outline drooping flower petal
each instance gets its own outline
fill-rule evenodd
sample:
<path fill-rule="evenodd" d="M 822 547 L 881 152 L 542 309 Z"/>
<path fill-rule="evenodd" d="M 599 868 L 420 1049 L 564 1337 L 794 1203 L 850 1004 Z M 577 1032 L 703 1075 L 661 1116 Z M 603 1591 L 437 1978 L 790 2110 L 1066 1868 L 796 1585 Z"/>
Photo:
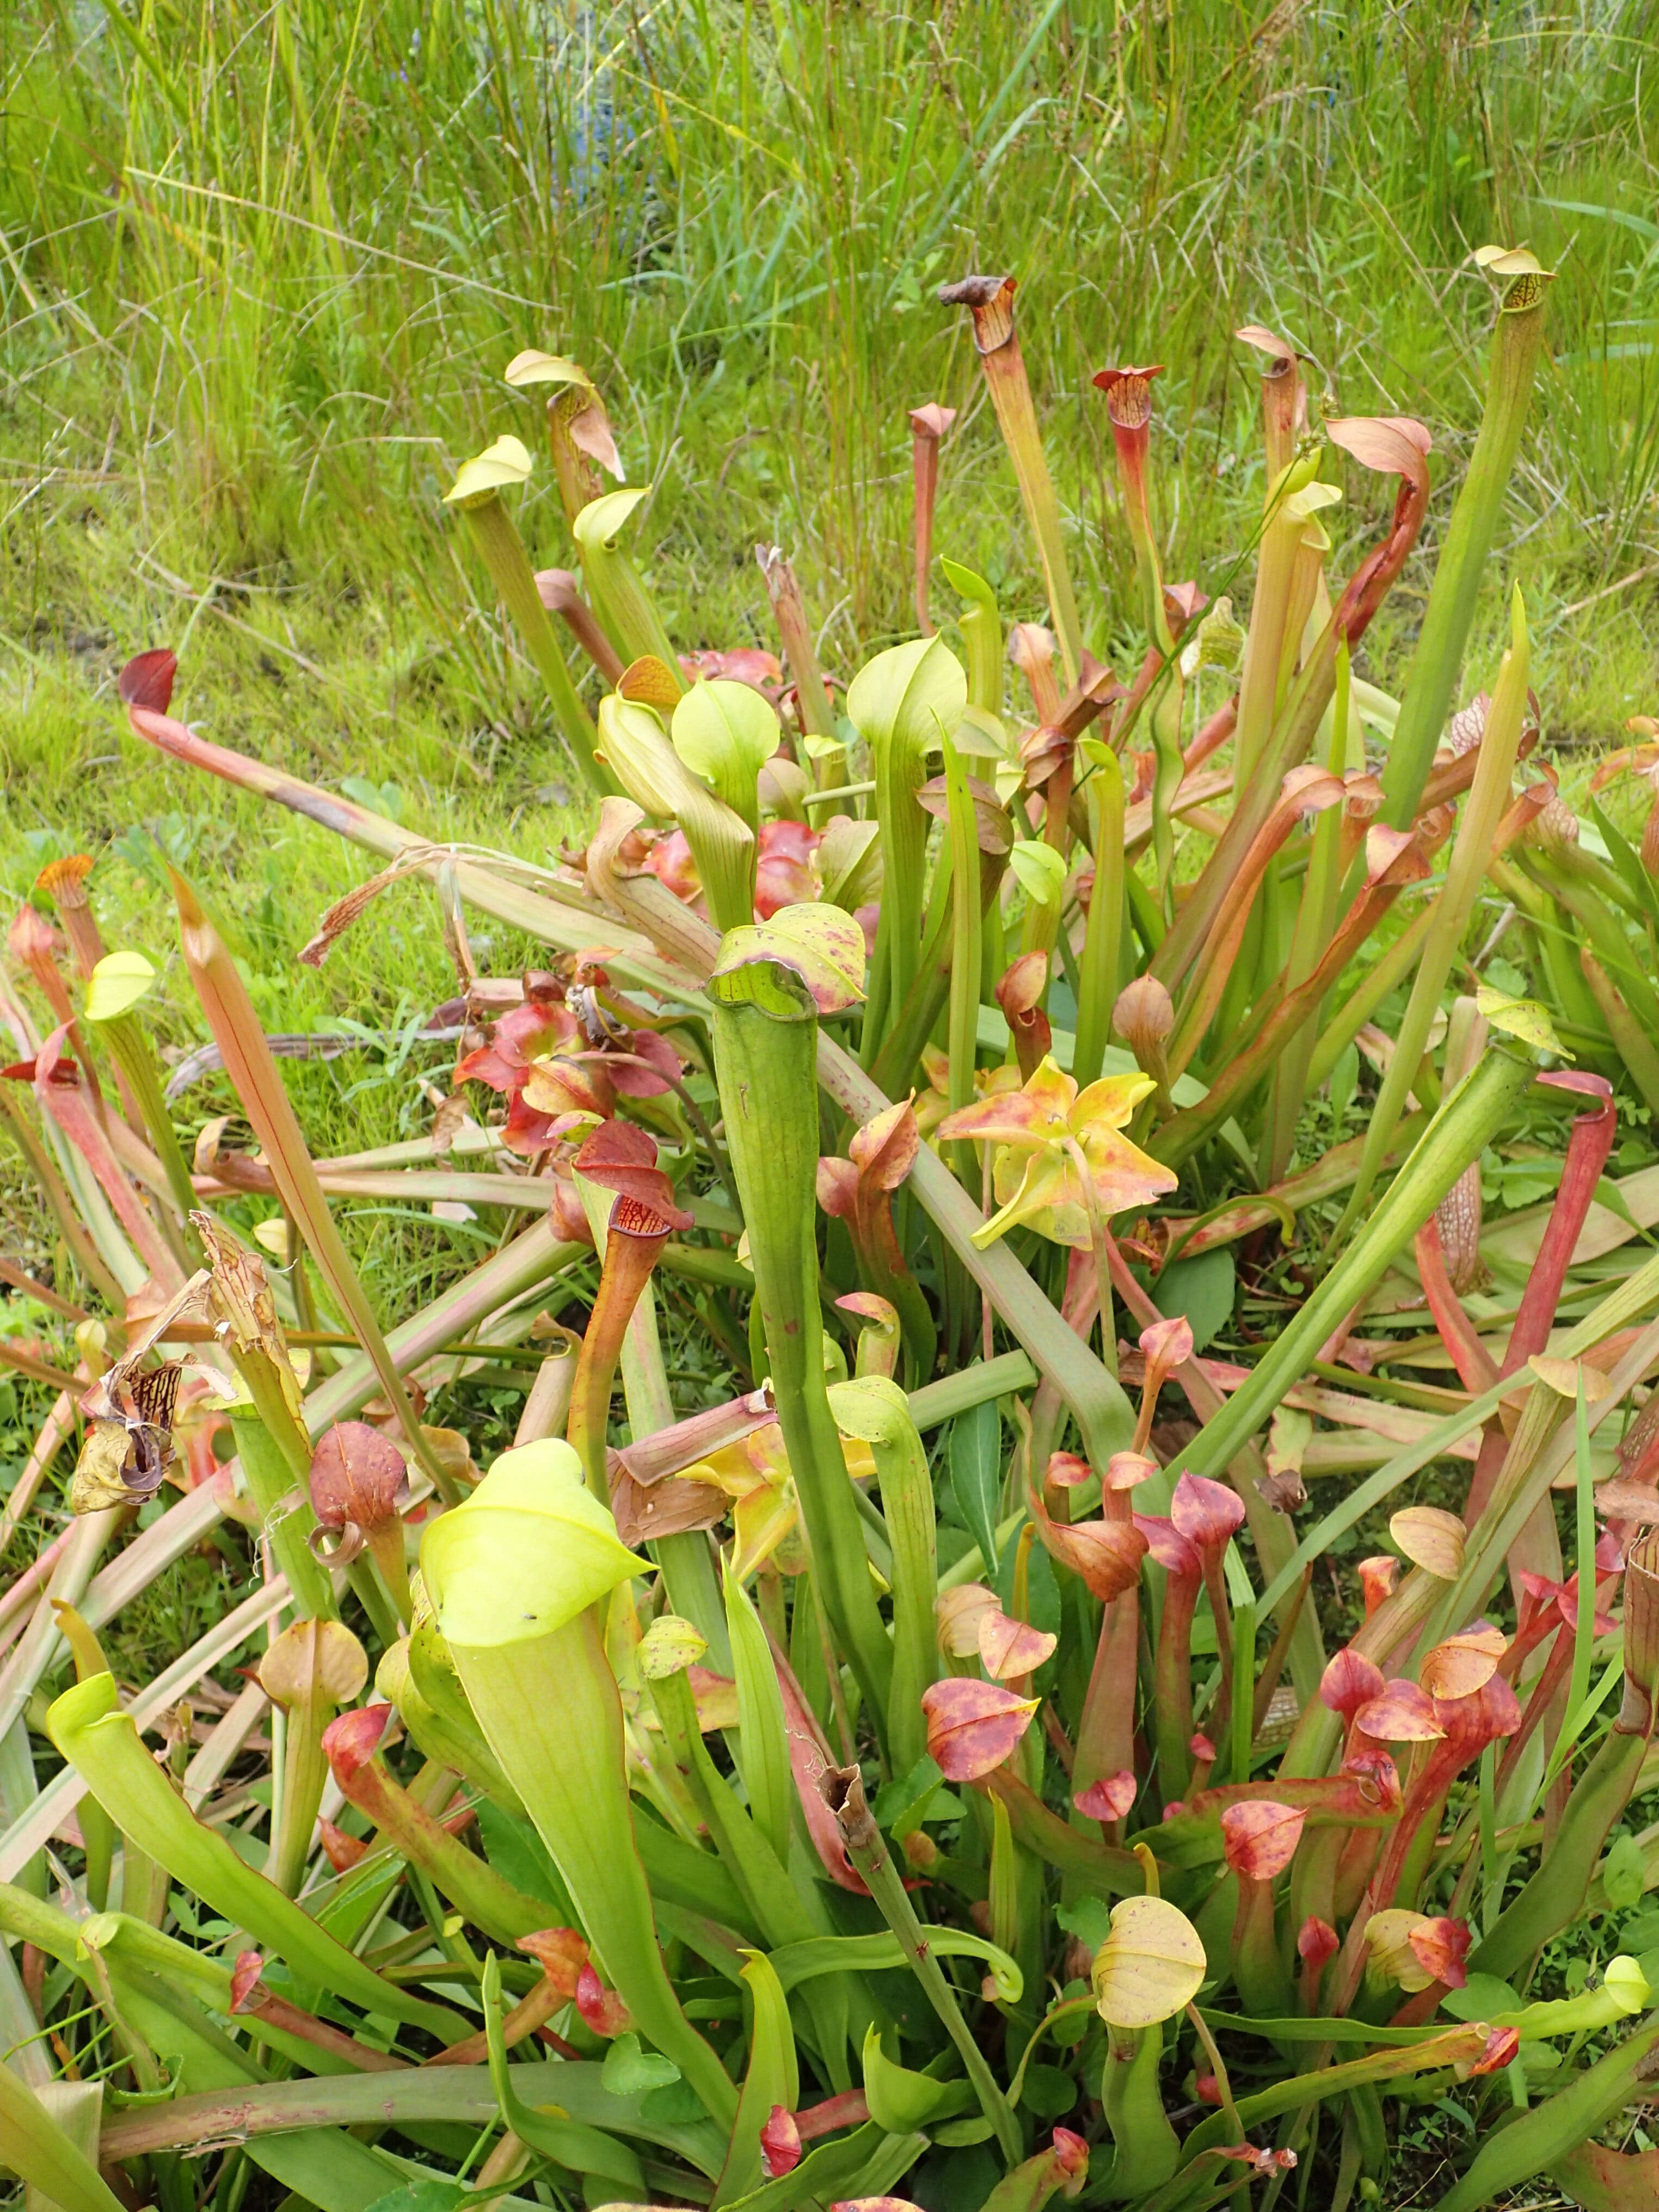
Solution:
<path fill-rule="evenodd" d="M 1484 1621 L 1440 1643 L 1425 1654 L 1419 1670 L 1421 1686 L 1437 1702 L 1465 1698 L 1483 1688 L 1492 1678 L 1508 1645 L 1502 1631 Z"/>
<path fill-rule="evenodd" d="M 920 1700 L 927 1723 L 927 1749 L 947 1780 L 959 1783 L 979 1779 L 1002 1764 L 1024 1734 L 1040 1700 L 1020 1698 L 999 1685 L 963 1677 L 931 1684 Z"/>
<path fill-rule="evenodd" d="M 1316 1972 L 1334 1957 L 1340 1947 L 1340 1940 L 1334 1928 L 1316 1916 L 1310 1915 L 1303 1923 L 1297 1936 L 1297 1952 L 1302 1960 Z"/>
<path fill-rule="evenodd" d="M 1220 1816 L 1224 1858 L 1231 1871 L 1257 1881 L 1273 1881 L 1289 1866 L 1301 1839 L 1306 1812 L 1269 1800 L 1249 1800 L 1224 1808 Z"/>
<path fill-rule="evenodd" d="M 1178 1909 L 1160 1897 L 1136 1896 L 1123 1900 L 1111 1911 L 1109 1932 L 1095 1956 L 1091 1978 L 1097 2008 L 1109 2025 L 1127 2030 L 1156 2026 L 1182 2009 L 1196 1994 L 1206 1973 L 1207 1958 L 1196 1929 Z"/>
<path fill-rule="evenodd" d="M 1133 1808 L 1138 1792 L 1138 1784 L 1133 1771 L 1126 1769 L 1111 1777 L 1103 1778 L 1073 1796 L 1073 1803 L 1085 1817 L 1103 1821 L 1121 1820 Z"/>
<path fill-rule="evenodd" d="M 1321 1702 L 1352 1722 L 1362 1705 L 1382 1692 L 1386 1679 L 1373 1660 L 1346 1645 L 1327 1664 L 1320 1686 Z"/>
<path fill-rule="evenodd" d="M 1005 1615 L 1000 1608 L 981 1617 L 979 1633 L 979 1653 L 988 1675 L 1000 1682 L 1031 1674 L 1051 1656 L 1058 1645 L 1058 1637 Z"/>
<path fill-rule="evenodd" d="M 1409 1994 L 1428 1988 L 1436 1978 L 1419 1960 L 1410 1940 L 1414 1933 L 1431 1925 L 1428 1916 L 1404 1908 L 1392 1908 L 1371 1916 L 1364 1926 L 1368 1953 L 1368 1978 L 1382 1984 L 1394 1984 Z"/>
<path fill-rule="evenodd" d="M 1468 1922 L 1449 1917 L 1432 1917 L 1407 1931 L 1407 1941 L 1420 1967 L 1435 1981 L 1454 1989 L 1463 1987 L 1467 1980 L 1466 1960 L 1472 1940 Z"/>
<path fill-rule="evenodd" d="M 1389 1534 L 1406 1558 L 1439 1580 L 1455 1580 L 1462 1569 L 1466 1534 L 1462 1520 L 1453 1513 L 1431 1507 L 1410 1507 L 1395 1514 L 1389 1522 Z"/>
<path fill-rule="evenodd" d="M 1135 1514 L 1132 1524 L 1144 1536 L 1151 1558 L 1168 1573 L 1196 1580 L 1202 1573 L 1202 1559 L 1196 1547 L 1177 1528 L 1173 1520 L 1164 1516 Z"/>
<path fill-rule="evenodd" d="M 981 1626 L 985 1619 L 1000 1610 L 994 1593 L 979 1583 L 969 1583 L 940 1593 L 935 1601 L 936 1631 L 939 1650 L 951 1657 L 970 1658 L 979 1654 Z"/>
<path fill-rule="evenodd" d="M 768 2179 L 776 2179 L 793 2172 L 802 2158 L 802 2141 L 794 2116 L 784 2105 L 773 2105 L 759 2134 L 763 2172 Z"/>
<path fill-rule="evenodd" d="M 1229 1486 L 1184 1472 L 1176 1482 L 1170 1506 L 1170 1517 L 1177 1528 L 1204 1554 L 1218 1554 L 1246 1517 L 1243 1501 Z"/>
<path fill-rule="evenodd" d="M 1121 1595 L 1138 1581 L 1140 1560 L 1148 1549 L 1147 1539 L 1133 1522 L 1096 1521 L 1071 1524 L 1054 1522 L 1043 1513 L 1038 1513 L 1039 1534 L 1051 1555 L 1079 1576 L 1092 1595 L 1107 1603 Z"/>
<path fill-rule="evenodd" d="M 1440 1741 L 1447 1733 L 1437 1715 L 1433 1699 L 1417 1684 L 1401 1677 L 1387 1681 L 1382 1690 L 1359 1709 L 1356 1719 L 1365 1734 L 1384 1742 Z"/>

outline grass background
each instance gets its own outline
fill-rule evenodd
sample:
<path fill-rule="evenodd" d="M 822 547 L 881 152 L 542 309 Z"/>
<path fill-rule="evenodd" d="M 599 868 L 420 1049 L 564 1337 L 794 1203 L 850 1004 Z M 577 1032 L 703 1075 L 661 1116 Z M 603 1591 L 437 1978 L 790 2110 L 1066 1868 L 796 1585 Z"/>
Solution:
<path fill-rule="evenodd" d="M 908 623 L 908 407 L 937 397 L 962 410 L 943 459 L 938 547 L 988 574 L 1010 618 L 1042 613 L 1039 579 L 960 313 L 936 305 L 937 283 L 975 268 L 1013 269 L 1090 644 L 1119 665 L 1139 659 L 1132 568 L 1092 369 L 1110 359 L 1162 359 L 1156 502 L 1170 573 L 1218 591 L 1250 540 L 1262 493 L 1253 360 L 1230 336 L 1247 319 L 1282 328 L 1307 352 L 1315 396 L 1343 412 L 1413 412 L 1433 428 L 1438 490 L 1425 544 L 1366 643 L 1366 672 L 1386 684 L 1403 660 L 1480 404 L 1492 304 L 1470 248 L 1526 239 L 1554 269 L 1550 347 L 1486 593 L 1468 683 L 1490 677 L 1509 579 L 1526 587 L 1547 745 L 1601 749 L 1659 692 L 1659 205 L 1653 0 L 1478 6 L 964 0 L 908 11 L 878 0 L 669 0 L 625 8 L 471 0 L 16 0 L 0 15 L 0 744 L 5 770 L 0 879 L 15 900 L 54 853 L 108 847 L 94 883 L 107 937 L 164 957 L 173 942 L 159 852 L 186 866 L 233 936 L 270 1029 L 355 1020 L 406 1043 L 294 1074 L 320 1151 L 380 1143 L 418 1124 L 429 1052 L 406 1049 L 408 1025 L 452 988 L 430 895 L 410 888 L 380 902 L 319 976 L 294 964 L 319 909 L 368 864 L 319 832 L 144 755 L 113 702 L 112 674 L 131 651 L 166 641 L 181 652 L 180 710 L 206 733 L 327 783 L 362 778 L 417 830 L 544 854 L 581 830 L 544 703 L 441 497 L 457 461 L 508 427 L 540 450 L 537 409 L 500 381 L 510 354 L 528 343 L 575 354 L 603 385 L 630 478 L 655 487 L 633 539 L 683 646 L 774 642 L 753 545 L 775 539 L 794 554 L 830 667 L 844 674 Z M 360 1224 L 369 1271 L 442 1264 L 446 1230 Z M 522 502 L 524 534 L 540 562 L 571 557 L 546 466 Z M 1375 528 L 1389 488 L 1352 471 L 1334 567 Z M 185 1130 L 230 1102 L 209 1083 L 180 1107 Z M 176 994 L 161 1017 L 178 1045 L 201 1034 Z"/>

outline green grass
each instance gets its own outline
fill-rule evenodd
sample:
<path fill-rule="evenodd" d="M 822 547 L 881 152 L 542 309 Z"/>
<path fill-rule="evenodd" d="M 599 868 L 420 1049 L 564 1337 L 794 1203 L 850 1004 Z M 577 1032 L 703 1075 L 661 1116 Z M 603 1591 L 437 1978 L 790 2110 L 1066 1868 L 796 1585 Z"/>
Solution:
<path fill-rule="evenodd" d="M 960 316 L 935 305 L 936 283 L 975 266 L 1013 268 L 1090 644 L 1120 665 L 1139 658 L 1133 574 L 1091 370 L 1107 359 L 1161 359 L 1158 502 L 1170 571 L 1218 591 L 1249 547 L 1261 489 L 1251 361 L 1229 336 L 1246 319 L 1283 327 L 1311 356 L 1310 385 L 1334 409 L 1418 413 L 1434 428 L 1441 480 L 1455 482 L 1478 410 L 1491 304 L 1468 249 L 1524 236 L 1555 267 L 1551 345 L 1471 657 L 1470 687 L 1490 676 L 1509 578 L 1527 588 L 1547 740 L 1600 749 L 1653 696 L 1659 544 L 1659 241 L 1650 0 L 1579 0 L 1561 9 L 1279 5 L 946 4 L 935 9 L 667 0 L 651 9 L 414 5 L 27 0 L 5 16 L 0 131 L 0 472 L 5 521 L 0 575 L 0 880 L 15 900 L 53 852 L 112 844 L 95 882 L 107 936 L 161 955 L 173 943 L 153 840 L 187 866 L 231 931 L 271 1027 L 398 1026 L 451 991 L 431 895 L 410 885 L 381 901 L 318 976 L 293 962 L 319 911 L 366 864 L 313 829 L 143 755 L 112 700 L 113 670 L 145 644 L 182 648 L 181 710 L 205 732 L 319 780 L 392 783 L 412 827 L 544 855 L 582 828 L 540 690 L 440 499 L 455 462 L 507 427 L 537 444 L 537 413 L 499 381 L 506 359 L 528 343 L 575 353 L 602 381 L 631 479 L 657 487 L 637 542 L 683 645 L 773 642 L 755 542 L 790 549 L 837 672 L 908 623 L 908 407 L 937 396 L 963 410 L 944 454 L 938 549 L 982 568 L 1012 616 L 1042 614 L 1038 576 Z M 421 1054 L 309 1066 L 293 1078 L 319 1150 L 389 1140 L 420 1111 Z M 1367 672 L 1384 682 L 1421 602 L 1446 493 L 1415 561 L 1367 642 Z M 447 1231 L 358 1223 L 370 1273 L 455 1264 Z M 545 465 L 522 506 L 525 536 L 543 562 L 571 557 Z M 1337 557 L 1374 526 L 1388 488 L 1352 471 Z M 188 1094 L 185 1132 L 232 1103 L 221 1082 Z M 170 1041 L 197 1042 L 173 967 Z"/>

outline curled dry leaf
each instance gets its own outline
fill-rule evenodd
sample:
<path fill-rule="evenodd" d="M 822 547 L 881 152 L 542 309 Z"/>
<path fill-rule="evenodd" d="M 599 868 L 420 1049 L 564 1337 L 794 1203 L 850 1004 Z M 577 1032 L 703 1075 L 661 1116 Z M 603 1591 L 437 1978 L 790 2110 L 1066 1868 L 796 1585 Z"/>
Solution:
<path fill-rule="evenodd" d="M 1243 1878 L 1272 1881 L 1289 1866 L 1301 1839 L 1306 1812 L 1271 1800 L 1257 1799 L 1224 1807 L 1220 1816 L 1224 1858 L 1230 1869 Z"/>
<path fill-rule="evenodd" d="M 1273 1510 L 1289 1516 L 1306 1504 L 1307 1492 L 1300 1474 L 1293 1471 L 1285 1470 L 1273 1473 L 1255 1480 L 1257 1492 Z"/>
<path fill-rule="evenodd" d="M 927 1748 L 946 1780 L 963 1783 L 980 1779 L 1002 1764 L 1024 1734 L 1040 1700 L 1018 1697 L 998 1685 L 968 1678 L 957 1678 L 933 1683 L 923 1692 L 921 1702 L 927 1726 Z"/>
<path fill-rule="evenodd" d="M 628 2031 L 632 2019 L 618 1991 L 606 1987 L 591 1963 L 584 1963 L 579 1972 L 574 2000 L 584 2022 L 595 2035 L 608 2041 Z"/>
<path fill-rule="evenodd" d="M 1521 2038 L 1517 2028 L 1511 2027 L 1491 2030 L 1481 2056 L 1467 2068 L 1470 2075 L 1483 2075 L 1506 2069 L 1520 2053 Z"/>
<path fill-rule="evenodd" d="M 546 1978 L 567 2001 L 574 2001 L 580 1974 L 588 1960 L 588 1945 L 579 1931 L 567 1927 L 556 1927 L 531 1933 L 519 1939 L 517 1948 L 538 1962 Z"/>
<path fill-rule="evenodd" d="M 1091 1971 L 1091 1984 L 1097 2008 L 1108 2024 L 1124 2030 L 1157 2026 L 1183 2008 L 1195 1996 L 1205 1978 L 1208 1960 L 1196 1929 L 1176 1907 L 1159 1897 L 1142 1896 L 1125 1899 L 1111 1911 L 1109 1932 L 1097 1954 Z"/>
<path fill-rule="evenodd" d="M 1392 1555 L 1377 1555 L 1359 1562 L 1357 1570 L 1362 1586 L 1365 1619 L 1369 1620 L 1393 1594 L 1399 1578 L 1399 1560 Z"/>
<path fill-rule="evenodd" d="M 1407 1559 L 1441 1581 L 1454 1581 L 1462 1570 L 1465 1546 L 1465 1527 L 1458 1515 L 1431 1507 L 1410 1507 L 1395 1513 L 1389 1521 L 1389 1534 Z"/>
<path fill-rule="evenodd" d="M 361 1420 L 336 1423 L 319 1441 L 313 1455 L 308 1485 L 313 1512 L 323 1527 L 338 1531 L 349 1523 L 368 1533 L 397 1516 L 407 1475 L 406 1462 L 395 1443 L 380 1431 Z"/>

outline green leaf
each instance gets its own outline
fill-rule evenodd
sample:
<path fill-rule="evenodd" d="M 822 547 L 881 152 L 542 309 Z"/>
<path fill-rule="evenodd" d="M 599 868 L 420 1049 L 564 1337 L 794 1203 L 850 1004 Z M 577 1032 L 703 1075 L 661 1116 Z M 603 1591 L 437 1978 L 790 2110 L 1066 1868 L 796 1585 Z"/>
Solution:
<path fill-rule="evenodd" d="M 1618 1910 L 1635 1905 L 1645 1892 L 1646 1859 L 1642 1847 L 1631 1834 L 1621 1833 L 1609 1849 L 1602 1872 L 1602 1883 L 1608 1904 Z"/>
<path fill-rule="evenodd" d="M 1521 2009 L 1522 1999 L 1510 1984 L 1498 1977 L 1482 1972 L 1470 1972 L 1462 1988 L 1447 1990 L 1441 1999 L 1441 2008 L 1454 2018 L 1468 2021 L 1492 2019 L 1496 2014 Z"/>
<path fill-rule="evenodd" d="M 967 678 L 957 658 L 936 638 L 913 641 L 878 653 L 855 674 L 847 695 L 847 713 L 858 731 L 873 748 L 891 739 L 927 750 L 938 747 L 941 736 L 951 735 L 967 699 Z"/>
<path fill-rule="evenodd" d="M 678 2066 L 661 2054 L 643 2049 L 638 2034 L 627 2031 L 611 2040 L 602 2067 L 601 2081 L 606 2092 L 624 2096 L 664 2088 L 684 2079 Z"/>
<path fill-rule="evenodd" d="M 954 734 L 969 694 L 964 670 L 939 638 L 936 637 L 896 647 L 874 657 L 854 678 L 846 696 L 848 716 L 870 748 L 884 871 L 876 949 L 872 1006 L 879 1028 L 902 1006 L 919 964 L 928 830 L 928 820 L 915 799 L 927 775 L 927 757 Z"/>
<path fill-rule="evenodd" d="M 530 453 L 520 441 L 509 434 L 499 438 L 492 445 L 462 465 L 449 492 L 445 495 L 445 502 L 467 507 L 495 496 L 503 489 L 525 483 L 533 466 Z"/>
<path fill-rule="evenodd" d="M 951 1480 L 957 1515 L 976 1540 L 986 1572 L 994 1575 L 998 1558 L 996 1527 L 1002 1489 L 1001 1418 L 997 1403 L 988 1401 L 957 1417 L 951 1428 L 950 1443 Z"/>
<path fill-rule="evenodd" d="M 379 785 L 368 778 L 353 775 L 343 778 L 340 786 L 343 794 L 374 812 L 384 815 L 394 822 L 400 820 L 403 803 L 401 787 L 392 781 Z"/>
<path fill-rule="evenodd" d="M 866 957 L 862 927 L 842 908 L 819 902 L 781 908 L 763 925 L 735 927 L 726 933 L 712 979 L 726 978 L 744 966 L 768 961 L 789 968 L 807 987 L 821 1016 L 842 1012 L 858 1003 L 864 994 Z"/>
<path fill-rule="evenodd" d="M 107 1673 L 90 1676 L 65 1692 L 47 1711 L 46 1729 L 58 1749 L 79 1771 L 119 1828 L 219 1915 L 248 1931 L 262 1948 L 286 1960 L 295 1973 L 374 2013 L 417 2025 L 453 2041 L 463 2023 L 450 2008 L 425 2002 L 387 1982 L 328 1935 L 273 1884 L 246 1866 L 222 1835 L 197 1820 L 146 1751 L 131 1715 L 119 1709 L 115 1680 Z"/>
<path fill-rule="evenodd" d="M 453 2212 L 475 2193 L 459 2182 L 435 2174 L 431 2177 L 386 2192 L 367 2209 L 367 2212 Z"/>
<path fill-rule="evenodd" d="M 1098 1897 L 1083 1896 L 1072 1903 L 1057 1907 L 1055 1916 L 1058 1924 L 1092 1952 L 1098 1950 L 1110 1932 L 1110 1907 L 1105 1900 Z"/>
<path fill-rule="evenodd" d="M 1051 1559 L 1043 1545 L 1033 1544 L 1027 1557 L 1027 1601 L 1025 1616 L 1030 1626 L 1041 1632 L 1058 1636 L 1061 1630 L 1061 1601 Z M 1006 1548 L 992 1583 L 1003 1611 L 1012 1616 L 1014 1601 L 1013 1584 L 1018 1554 L 1018 1544 L 1011 1544 Z"/>
<path fill-rule="evenodd" d="M 1549 1012 L 1540 1002 L 1529 999 L 1511 997 L 1481 981 L 1476 988 L 1477 1009 L 1492 1027 L 1539 1050 L 1568 1060 L 1574 1057 L 1558 1036 Z"/>
<path fill-rule="evenodd" d="M 1044 2120 L 1058 2119 L 1072 2110 L 1078 2099 L 1079 2085 L 1075 2078 L 1059 2068 L 1035 2063 L 1025 2069 L 1020 2105 Z"/>
<path fill-rule="evenodd" d="M 40 2197 L 65 2212 L 119 2212 L 119 2202 L 93 2164 L 48 2112 L 40 2100 L 8 2066 L 0 2065 L 0 2161 L 27 2183 L 31 2202 Z"/>
<path fill-rule="evenodd" d="M 1062 894 L 1066 878 L 1066 863 L 1059 852 L 1043 841 L 1015 840 L 1009 854 L 1009 863 L 1015 876 L 1030 900 L 1044 907 L 1057 903 Z"/>
<path fill-rule="evenodd" d="M 98 962 L 88 978 L 85 1006 L 86 1018 L 94 1023 L 101 1023 L 125 1014 L 147 994 L 155 980 L 156 969 L 143 954 L 131 950 L 111 952 Z"/>
<path fill-rule="evenodd" d="M 748 2063 L 727 2154 L 713 2200 L 714 2209 L 734 2203 L 759 2186 L 763 2179 L 760 2136 L 773 2108 L 780 2104 L 793 2113 L 799 2101 L 799 2068 L 787 1996 L 773 1965 L 763 1953 L 748 1952 L 741 1977 L 750 1998 L 750 2042 Z"/>
<path fill-rule="evenodd" d="M 878 1824 L 899 1842 L 914 1831 L 929 1816 L 929 1808 L 943 1780 L 942 1771 L 930 1754 L 924 1753 L 906 1775 L 886 1783 L 878 1793 L 872 1809 Z"/>
<path fill-rule="evenodd" d="M 487 1795 L 476 1799 L 476 1820 L 487 1861 L 494 1869 L 525 1895 L 544 1902 L 561 1925 L 573 1925 L 576 1917 L 574 1908 L 541 1841 L 531 1824 L 501 1808 Z"/>
<path fill-rule="evenodd" d="M 750 684 L 726 679 L 699 680 L 675 707 L 671 725 L 671 740 L 683 763 L 707 782 L 754 830 L 758 829 L 757 782 L 761 770 L 778 749 L 781 733 L 778 716 L 768 700 Z"/>
<path fill-rule="evenodd" d="M 738 1748 L 751 1816 L 782 1864 L 788 1863 L 792 1809 L 796 1796 L 789 1762 L 785 1713 L 777 1675 L 766 1635 L 750 1598 L 728 1565 L 725 1577 L 725 1609 L 732 1655 L 738 1711 Z"/>
<path fill-rule="evenodd" d="M 620 1543 L 612 1515 L 586 1490 L 579 1455 L 563 1439 L 547 1438 L 502 1453 L 466 1499 L 430 1525 L 422 1543 L 422 1565 L 443 1635 L 453 1644 L 482 1646 L 520 1642 L 560 1628 L 633 1574 L 651 1572 L 650 1565 Z"/>
<path fill-rule="evenodd" d="M 933 2121 L 954 2117 L 971 2110 L 977 2100 L 973 2085 L 964 2080 L 942 2081 L 890 2060 L 883 2051 L 879 2032 L 873 2023 L 866 2032 L 862 2057 L 865 2092 L 872 2119 L 890 2134 L 900 2135 L 929 2126 Z"/>
<path fill-rule="evenodd" d="M 975 2115 L 956 2120 L 947 2121 L 930 2129 L 928 2132 L 936 2143 L 947 2148 L 971 2146 L 988 2141 L 993 2133 L 990 2121 L 981 2115 Z"/>
<path fill-rule="evenodd" d="M 618 2183 L 643 2201 L 643 2177 L 636 2154 L 598 2128 L 570 2119 L 561 2107 L 533 2108 L 525 2104 L 514 2086 L 501 2020 L 500 1961 L 492 1951 L 485 1960 L 482 1987 L 491 2081 L 505 2125 L 532 2148 L 570 2170 Z"/>
<path fill-rule="evenodd" d="M 686 2125 L 708 2118 L 706 2110 L 694 2089 L 678 2075 L 674 2082 L 650 2090 L 642 2100 L 640 2109 L 641 2120 L 650 2126 Z"/>
<path fill-rule="evenodd" d="M 1231 1317 L 1236 1290 L 1235 1257 L 1230 1247 L 1221 1246 L 1188 1259 L 1178 1260 L 1163 1271 L 1152 1286 L 1152 1296 L 1160 1313 L 1169 1318 L 1185 1317 L 1192 1330 L 1194 1352 L 1202 1352 Z"/>
<path fill-rule="evenodd" d="M 891 1549 L 892 1664 L 886 1715 L 888 1749 L 895 1765 L 909 1768 L 925 1748 L 927 1730 L 920 1701 L 939 1672 L 935 1608 L 937 1595 L 937 1538 L 934 1491 L 925 1449 L 910 1414 L 908 1397 L 890 1378 L 872 1375 L 835 1386 L 828 1393 L 831 1413 L 842 1432 L 871 1444 Z"/>

